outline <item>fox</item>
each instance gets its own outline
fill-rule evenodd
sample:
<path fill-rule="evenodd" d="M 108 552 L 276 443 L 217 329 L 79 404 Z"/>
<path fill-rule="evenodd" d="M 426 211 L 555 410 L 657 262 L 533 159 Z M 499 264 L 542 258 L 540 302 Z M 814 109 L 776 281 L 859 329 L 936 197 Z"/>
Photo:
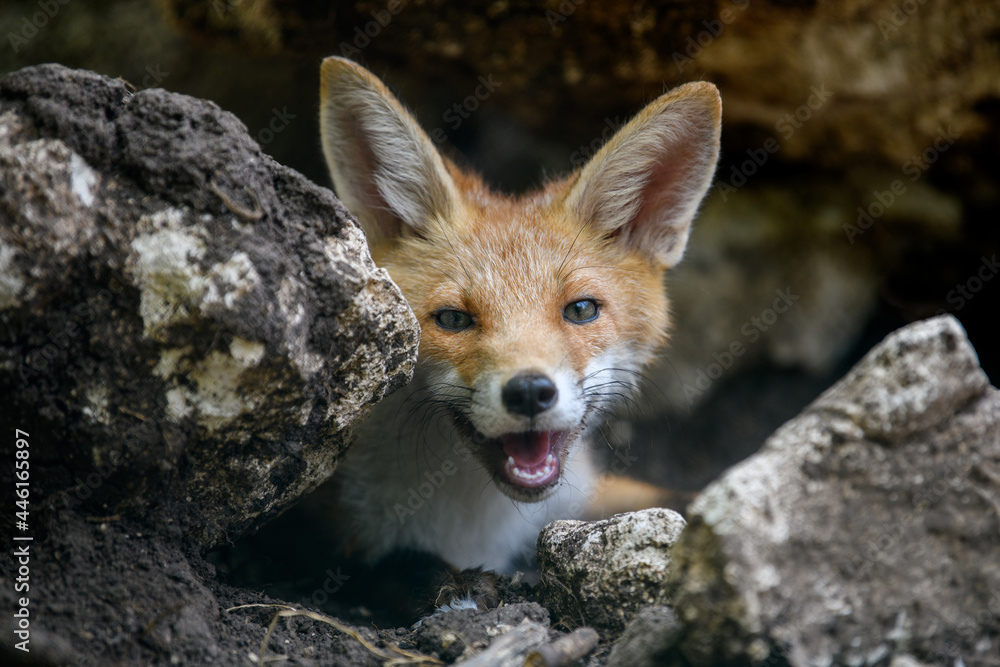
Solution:
<path fill-rule="evenodd" d="M 406 108 L 374 74 L 350 60 L 333 56 L 321 61 L 320 128 L 322 148 L 336 193 L 364 230 L 373 259 L 398 286 L 419 324 L 420 335 L 413 381 L 375 406 L 334 474 L 336 528 L 347 550 L 372 564 L 402 550 L 426 553 L 457 569 L 512 573 L 532 550 L 540 530 L 552 520 L 580 518 L 615 495 L 640 503 L 655 497 L 653 486 L 624 480 L 607 485 L 592 459 L 599 428 L 620 401 L 640 390 L 641 373 L 668 339 L 671 323 L 665 276 L 683 257 L 695 215 L 714 177 L 720 146 L 721 98 L 713 83 L 689 82 L 659 96 L 620 129 L 577 170 L 522 195 L 500 194 L 440 151 Z"/>

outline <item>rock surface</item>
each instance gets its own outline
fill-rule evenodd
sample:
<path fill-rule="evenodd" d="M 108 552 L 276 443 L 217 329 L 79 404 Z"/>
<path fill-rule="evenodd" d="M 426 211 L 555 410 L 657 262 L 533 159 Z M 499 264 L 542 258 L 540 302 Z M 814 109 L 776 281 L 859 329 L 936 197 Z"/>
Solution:
<path fill-rule="evenodd" d="M 431 616 L 423 619 L 414 634 L 414 642 L 421 652 L 451 662 L 472 658 L 491 645 L 495 638 L 505 635 L 524 625 L 541 631 L 538 635 L 541 641 L 548 636 L 549 618 L 547 610 L 533 602 L 505 604 L 495 609 L 480 611 L 469 609 Z"/>
<path fill-rule="evenodd" d="M 33 494 L 57 506 L 83 506 L 91 515 L 141 518 L 175 530 L 206 548 L 237 537 L 328 478 L 347 443 L 349 427 L 386 393 L 408 381 L 414 361 L 418 327 L 396 286 L 370 260 L 363 235 L 333 195 L 265 156 L 236 118 L 208 102 L 156 89 L 132 93 L 124 82 L 52 64 L 13 72 L 0 83 L 0 309 L 4 332 L 0 345 L 0 390 L 11 399 L 0 421 L 31 433 Z"/>
<path fill-rule="evenodd" d="M 672 569 L 671 548 L 685 526 L 684 518 L 672 510 L 656 508 L 614 516 L 598 522 L 557 521 L 548 525 L 539 536 L 537 557 L 541 575 L 541 597 L 545 605 L 565 623 L 571 626 L 592 625 L 605 639 L 620 634 L 629 620 L 642 608 L 667 603 L 667 584 Z"/>
<path fill-rule="evenodd" d="M 167 0 L 166 11 L 187 34 L 251 52 L 317 58 L 336 53 L 369 65 L 399 91 L 428 129 L 440 128 L 482 172 L 504 189 L 535 185 L 542 176 L 576 169 L 634 113 L 664 89 L 691 80 L 707 79 L 719 86 L 724 103 L 723 151 L 715 187 L 695 226 L 686 259 L 671 276 L 676 330 L 664 360 L 648 373 L 640 416 L 651 422 L 634 432 L 662 451 L 692 453 L 685 461 L 667 460 L 655 469 L 660 481 L 673 470 L 693 468 L 700 444 L 707 441 L 731 461 L 758 446 L 774 427 L 792 416 L 860 355 L 854 352 L 880 308 L 902 314 L 863 343 L 868 347 L 896 326 L 946 310 L 957 311 L 976 340 L 982 300 L 967 309 L 945 299 L 958 281 L 974 275 L 981 252 L 998 246 L 991 228 L 996 215 L 997 100 L 1000 96 L 1000 58 L 992 44 L 1000 12 L 975 0 L 900 3 L 896 0 L 862 0 L 850 3 L 703 1 L 613 5 L 565 0 L 482 1 L 459 5 L 436 2 L 360 2 L 317 10 L 305 1 L 218 4 L 209 0 Z M 771 369 L 793 369 L 821 381 L 804 393 L 799 386 L 772 390 L 789 409 L 726 451 L 722 436 L 702 429 L 686 441 L 658 442 L 664 419 L 683 423 L 704 399 L 728 390 L 726 381 L 743 373 L 771 376 Z M 800 297 L 789 314 L 755 325 L 770 309 L 778 289 Z M 688 488 L 697 489 L 722 470 L 698 460 L 700 470 Z M 524 164 L 539 162 L 535 177 L 523 176 Z M 740 422 L 768 411 L 747 409 Z M 510 115 L 530 130 L 497 119 Z M 970 221 L 990 207 L 981 227 Z M 996 358 L 979 343 L 985 364 Z M 731 403 L 748 402 L 736 390 Z M 484 89 L 479 78 L 499 83 Z"/>
<path fill-rule="evenodd" d="M 261 664 L 282 655 L 326 665 L 376 666 L 396 657 L 408 632 L 329 624 L 308 609 L 273 625 L 293 605 L 221 583 L 203 551 L 222 540 L 235 540 L 330 476 L 349 439 L 351 425 L 374 402 L 409 378 L 417 340 L 416 322 L 388 275 L 373 266 L 362 235 L 334 195 L 263 155 L 238 120 L 211 103 L 159 90 L 132 92 L 124 82 L 53 65 L 20 70 L 0 81 L 0 389 L 5 401 L 0 430 L 26 432 L 31 468 L 27 537 L 30 590 L 15 593 L 12 559 L 0 560 L 0 607 L 8 611 L 0 641 L 0 664 L 81 665 Z M 469 657 L 527 618 L 523 631 L 543 642 L 552 638 L 546 610 L 532 603 L 512 604 L 471 619 L 454 616 L 431 622 L 414 640 L 454 661 L 472 641 Z M 30 616 L 30 654 L 16 650 L 13 611 L 25 607 Z M 518 640 L 507 655 L 523 654 L 538 642 Z M 13 489 L 13 466 L 4 466 L 0 482 Z M 338 585 L 329 580 L 314 584 L 324 597 Z M 6 460 L 14 460 L 12 437 L 1 446 Z M 14 533 L 12 511 L 1 522 Z M 353 575 L 336 569 L 337 581 Z"/>
<path fill-rule="evenodd" d="M 467 667 L 523 667 L 532 651 L 546 642 L 548 635 L 547 626 L 525 619 L 522 623 L 498 638 L 483 652 L 457 664 Z"/>
<path fill-rule="evenodd" d="M 1000 392 L 990 386 L 960 325 L 949 315 L 901 328 L 872 350 L 850 373 L 796 418 L 779 429 L 756 455 L 729 470 L 690 506 L 689 524 L 674 549 L 674 605 L 685 627 L 680 649 L 692 664 L 742 663 L 779 656 L 793 664 L 871 664 L 897 657 L 931 663 L 1000 664 L 997 639 L 1000 634 L 1000 459 Z"/>
<path fill-rule="evenodd" d="M 723 151 L 716 184 L 695 225 L 687 256 L 670 279 L 676 326 L 662 363 L 650 371 L 640 410 L 631 410 L 620 440 L 641 445 L 643 462 L 632 471 L 653 482 L 694 492 L 758 447 L 776 427 L 793 417 L 889 331 L 944 310 L 958 315 L 991 377 L 1000 377 L 1000 346 L 992 345 L 997 280 L 968 301 L 955 288 L 963 287 L 1000 248 L 998 230 L 1000 125 L 992 37 L 997 11 L 978 2 L 867 0 L 849 3 L 781 2 L 679 2 L 613 6 L 557 0 L 467 4 L 370 0 L 317 7 L 307 3 L 222 0 L 119 1 L 112 12 L 92 3 L 67 3 L 26 45 L 0 50 L 0 73 L 38 62 L 58 62 L 209 99 L 236 113 L 269 154 L 324 186 L 330 181 L 316 142 L 316 64 L 321 56 L 342 52 L 383 76 L 429 131 L 440 128 L 459 155 L 503 191 L 519 191 L 577 166 L 647 101 L 678 81 L 707 78 L 719 86 L 724 98 Z M 20 27 L 40 10 L 36 0 L 7 0 L 0 9 L 0 22 Z M 792 310 L 768 324 L 776 291 L 790 288 L 799 299 Z M 717 36 L 707 29 L 723 16 L 728 8 L 732 19 Z M 478 77 L 501 83 L 487 92 Z M 726 366 L 732 345 L 743 351 Z M 873 211 L 870 224 L 857 209 Z M 891 193 L 895 181 L 906 193 Z"/>
<path fill-rule="evenodd" d="M 376 270 L 364 287 L 343 283 L 321 240 L 330 236 L 349 249 L 359 240 L 336 199 L 263 156 L 239 123 L 210 104 L 79 73 L 80 94 L 58 93 L 58 67 L 43 78 L 0 85 L 0 389 L 5 399 L 0 425 L 32 432 L 33 488 L 40 551 L 32 562 L 33 657 L 54 664 L 177 664 L 213 657 L 219 665 L 254 663 L 275 608 L 226 609 L 277 601 L 221 585 L 197 552 L 209 544 L 238 536 L 326 475 L 347 434 L 338 429 L 407 375 L 413 324 L 379 315 L 341 349 L 328 345 L 339 334 L 324 315 L 350 311 L 338 295 L 376 291 L 392 302 Z M 994 10 L 984 8 L 962 40 L 947 42 L 937 27 L 970 21 L 972 4 L 924 4 L 881 44 L 878 22 L 894 3 L 876 0 L 847 6 L 801 3 L 755 4 L 695 61 L 717 79 L 727 100 L 726 151 L 738 168 L 811 93 L 805 71 L 835 75 L 834 97 L 782 143 L 761 180 L 708 202 L 672 289 L 679 323 L 670 364 L 650 374 L 668 396 L 658 406 L 689 407 L 687 392 L 735 342 L 749 343 L 741 327 L 753 315 L 768 326 L 731 368 L 776 362 L 823 370 L 839 364 L 878 299 L 897 298 L 890 267 L 911 266 L 905 276 L 940 274 L 899 306 L 908 318 L 931 312 L 992 253 L 996 195 L 989 165 L 995 163 L 996 78 L 976 78 L 991 70 Z M 671 597 L 685 627 L 674 626 L 664 606 L 635 610 L 612 659 L 631 664 L 737 662 L 769 656 L 800 665 L 812 659 L 851 663 L 995 665 L 1000 599 L 997 583 L 997 392 L 987 387 L 960 329 L 940 322 L 906 331 L 775 437 L 764 451 L 707 493 L 683 544 L 683 572 Z M 360 58 L 387 65 L 410 103 L 429 104 L 422 117 L 438 121 L 457 88 L 434 88 L 441 60 L 455 61 L 448 75 L 464 96 L 477 68 L 504 83 L 463 132 L 499 105 L 561 137 L 613 125 L 662 86 L 629 70 L 599 72 L 635 41 L 632 27 L 608 31 L 619 9 L 576 2 L 558 41 L 506 35 L 503 47 L 551 49 L 565 56 L 567 38 L 587 44 L 584 77 L 574 82 L 539 58 L 521 62 L 447 17 L 478 8 L 442 8 L 406 19 L 440 26 L 425 40 L 396 15 Z M 314 60 L 291 76 L 282 64 L 201 52 L 171 36 L 178 60 L 164 60 L 171 89 L 199 80 L 205 97 L 241 88 L 259 115 L 252 136 L 274 138 L 291 155 L 314 155 L 316 182 L 326 182 L 310 119 L 273 132 L 272 109 L 313 119 Z M 147 49 L 155 30 L 145 2 L 130 2 L 130 18 L 69 2 L 28 49 L 92 54 L 88 28 L 99 21 L 129 56 L 126 71 L 111 51 L 99 55 L 102 70 L 158 86 L 162 52 Z M 926 177 L 909 188 L 856 245 L 842 227 L 901 175 L 899 160 L 934 144 L 936 119 L 953 117 L 963 136 Z M 284 619 L 268 649 L 304 663 L 364 665 L 384 662 L 353 639 L 311 619 Z M 656 14 L 658 59 L 698 33 L 726 4 L 683 3 L 642 9 Z M 345 32 L 323 32 L 326 19 L 364 27 L 383 4 L 359 3 L 284 25 L 279 48 L 295 51 L 295 31 L 325 33 L 310 49 L 325 55 Z M 223 20 L 256 6 L 258 26 L 273 20 L 274 3 L 193 3 L 230 37 Z M 490 2 L 489 30 L 516 30 L 519 19 L 541 20 L 534 6 Z M 373 360 L 389 378 L 352 396 L 334 393 Z M 606 593 L 582 579 L 572 582 L 593 597 L 568 600 L 554 618 L 578 624 L 589 602 Z M 275 436 L 276 412 L 291 405 L 313 406 L 285 440 Z M 786 287 L 801 299 L 772 326 L 762 314 Z M 0 559 L 0 605 L 13 610 L 10 560 Z M 950 262 L 938 248 L 959 238 L 971 248 L 970 262 Z M 893 72 L 929 82 L 905 89 L 870 85 Z M 994 317 L 986 290 L 960 307 L 964 322 L 975 311 Z M 511 143 L 491 136 L 485 162 L 501 164 Z M 410 58 L 414 44 L 391 37 L 397 28 L 441 58 Z M 0 10 L 5 18 L 39 11 L 37 2 L 20 0 Z M 802 177 L 781 172 L 782 163 L 826 165 Z M 359 339 L 376 341 L 355 364 L 343 356 Z M 722 439 L 731 439 L 746 420 L 716 419 Z M 216 445 L 240 447 L 222 466 L 210 465 Z M 360 632 L 383 647 L 407 632 Z M 781 46 L 749 51 L 773 26 Z M 281 291 L 286 276 L 315 288 L 307 294 Z M 599 609 L 592 615 L 619 631 L 626 619 Z M 0 663 L 14 660 L 8 627 L 0 644 Z M 206 491 L 216 479 L 245 492 L 212 495 Z M 905 261 L 908 245 L 924 249 L 926 261 Z M 398 48 L 407 49 L 406 70 L 391 63 Z M 304 374 L 316 354 L 324 366 L 307 379 Z M 644 644 L 638 638 L 661 630 L 670 636 Z M 498 60 L 459 58 L 482 49 Z M 871 74 L 857 80 L 842 60 Z M 953 56 L 969 67 L 940 69 Z M 665 604 L 667 591 L 657 587 L 649 596 Z M 730 67 L 759 74 L 730 77 Z M 654 421 L 656 446 L 666 430 Z M 726 162 L 719 183 L 734 178 Z"/>
<path fill-rule="evenodd" d="M 650 606 L 640 610 L 628 624 L 621 636 L 615 643 L 611 650 L 606 663 L 607 667 L 653 667 L 664 664 L 671 658 L 667 654 L 675 644 L 680 634 L 682 627 L 674 611 L 668 606 Z"/>
<path fill-rule="evenodd" d="M 29 654 L 14 649 L 13 623 L 5 618 L 0 643 L 0 663 L 7 665 L 77 666 L 94 667 L 144 665 L 230 665 L 234 667 L 259 663 L 260 647 L 275 613 L 288 605 L 252 591 L 240 591 L 215 581 L 211 569 L 178 540 L 160 539 L 127 519 L 98 522 L 87 520 L 75 511 L 59 510 L 47 523 L 49 536 L 43 546 L 36 540 L 32 545 L 29 603 L 31 617 Z M 288 619 L 277 627 L 267 653 L 325 657 L 324 664 L 346 667 L 379 667 L 384 663 L 349 636 L 309 619 Z M 13 587 L 6 585 L 0 595 L 0 605 L 11 613 L 19 607 L 8 596 Z M 370 627 L 354 627 L 368 639 L 377 641 Z"/>

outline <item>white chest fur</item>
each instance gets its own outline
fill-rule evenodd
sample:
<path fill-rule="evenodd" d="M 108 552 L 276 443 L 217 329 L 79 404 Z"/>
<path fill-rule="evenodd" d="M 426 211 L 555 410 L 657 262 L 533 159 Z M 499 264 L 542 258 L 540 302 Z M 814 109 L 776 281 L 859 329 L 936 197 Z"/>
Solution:
<path fill-rule="evenodd" d="M 445 417 L 427 419 L 421 408 L 414 409 L 415 396 L 427 390 L 419 378 L 377 406 L 361 428 L 346 458 L 336 472 L 340 482 L 338 502 L 339 517 L 358 550 L 372 561 L 400 547 L 432 552 L 458 568 L 482 567 L 499 572 L 510 571 L 514 558 L 533 555 L 538 531 L 551 520 L 581 516 L 596 479 L 585 437 L 576 443 L 565 465 L 559 485 L 553 494 L 539 503 L 516 503 L 498 490 L 489 475 Z"/>

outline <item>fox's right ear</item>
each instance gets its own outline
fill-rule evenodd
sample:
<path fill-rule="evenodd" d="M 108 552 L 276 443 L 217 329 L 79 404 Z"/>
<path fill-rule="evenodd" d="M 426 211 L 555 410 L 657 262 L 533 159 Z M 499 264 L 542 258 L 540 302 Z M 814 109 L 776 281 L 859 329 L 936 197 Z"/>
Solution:
<path fill-rule="evenodd" d="M 457 189 L 438 151 L 417 123 L 380 80 L 363 67 L 341 57 L 328 57 L 321 64 L 320 109 L 320 128 L 324 153 L 337 195 L 360 221 L 372 245 L 399 235 L 408 227 L 420 233 L 435 218 L 448 219 L 457 201 Z"/>

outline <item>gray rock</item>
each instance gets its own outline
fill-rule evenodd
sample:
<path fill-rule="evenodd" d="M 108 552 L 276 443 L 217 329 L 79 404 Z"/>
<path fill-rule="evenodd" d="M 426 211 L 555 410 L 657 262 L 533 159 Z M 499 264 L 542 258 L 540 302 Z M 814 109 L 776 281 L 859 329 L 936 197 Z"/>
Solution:
<path fill-rule="evenodd" d="M 447 662 L 473 658 L 495 643 L 498 638 L 521 627 L 542 628 L 545 632 L 539 633 L 528 632 L 530 637 L 539 636 L 538 644 L 546 638 L 549 625 L 549 613 L 536 602 L 510 604 L 487 610 L 464 609 L 425 617 L 414 633 L 413 642 L 422 653 L 435 656 Z"/>
<path fill-rule="evenodd" d="M 889 664 L 889 667 L 924 667 L 929 663 L 923 663 L 904 653 L 901 653 L 893 656 Z"/>
<path fill-rule="evenodd" d="M 606 667 L 655 667 L 664 663 L 666 658 L 665 654 L 674 646 L 681 631 L 682 627 L 673 610 L 666 606 L 654 606 L 641 609 L 630 622 L 621 636 L 615 643 L 608 657 Z"/>
<path fill-rule="evenodd" d="M 652 605 L 662 605 L 668 602 L 666 585 L 672 568 L 671 548 L 684 527 L 684 519 L 672 510 L 656 508 L 614 516 L 598 522 L 557 521 L 548 525 L 539 536 L 537 557 L 541 573 L 541 595 L 544 604 L 564 622 L 570 625 L 591 625 L 604 637 L 616 636 L 640 609 Z"/>
<path fill-rule="evenodd" d="M 871 664 L 896 659 L 931 663 L 1000 664 L 996 637 L 1000 634 L 1000 411 L 1000 393 L 989 384 L 959 323 L 949 315 L 901 328 L 872 350 L 850 373 L 796 418 L 779 429 L 756 455 L 731 469 L 691 504 L 688 525 L 674 550 L 674 605 L 686 629 L 679 647 L 693 664 L 757 661 L 779 656 L 793 664 Z"/>
<path fill-rule="evenodd" d="M 529 654 L 547 641 L 549 633 L 547 626 L 525 619 L 519 625 L 499 637 L 482 653 L 456 664 L 466 667 L 523 667 Z"/>
<path fill-rule="evenodd" d="M 265 156 L 237 119 L 212 103 L 160 90 L 131 91 L 124 82 L 51 64 L 15 71 L 0 82 L 0 312 L 4 333 L 0 346 L 0 389 L 13 399 L 0 422 L 29 431 L 33 440 L 32 479 L 38 497 L 62 507 L 82 504 L 90 514 L 140 517 L 193 538 L 203 548 L 234 539 L 329 477 L 348 440 L 350 427 L 371 405 L 412 376 L 418 326 L 396 286 L 371 262 L 362 233 L 333 194 Z"/>

